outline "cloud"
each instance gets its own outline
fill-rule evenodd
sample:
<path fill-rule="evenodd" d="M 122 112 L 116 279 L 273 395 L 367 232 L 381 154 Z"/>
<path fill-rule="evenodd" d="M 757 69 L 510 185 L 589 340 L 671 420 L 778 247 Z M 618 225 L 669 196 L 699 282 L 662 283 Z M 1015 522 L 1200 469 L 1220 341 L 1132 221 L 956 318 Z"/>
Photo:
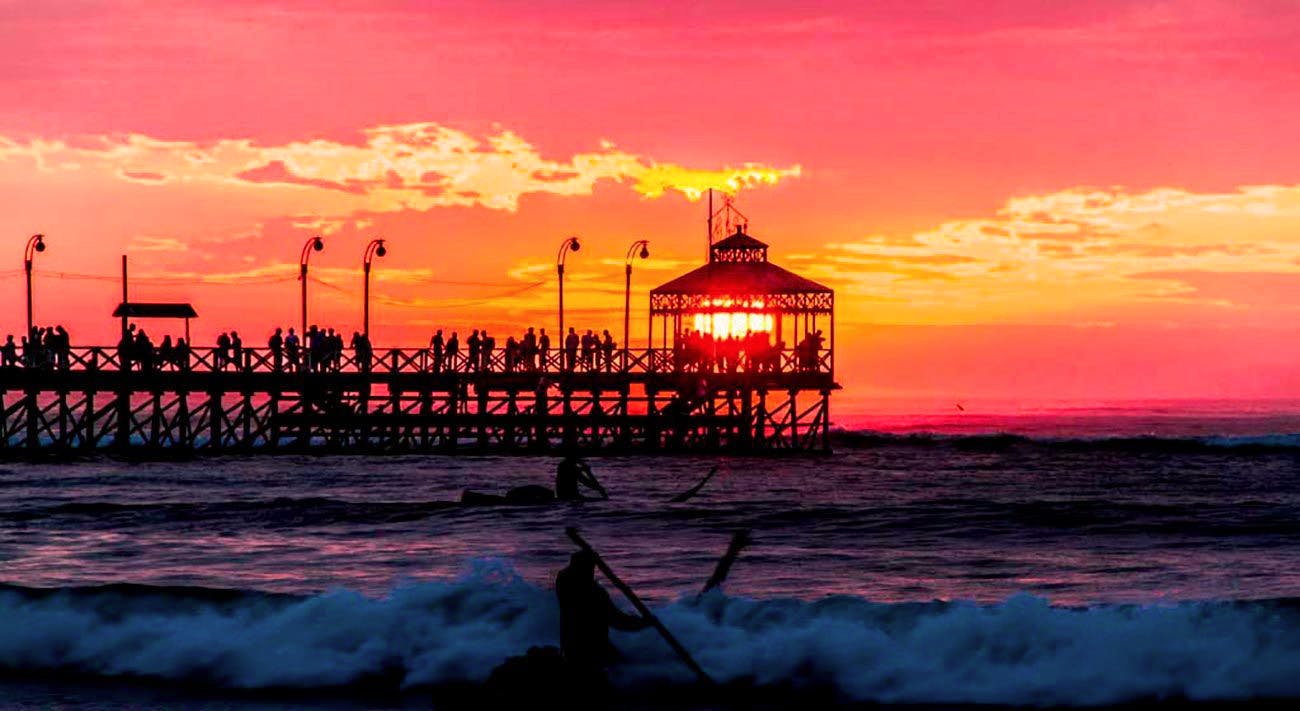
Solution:
<path fill-rule="evenodd" d="M 167 176 L 160 173 L 149 171 L 143 171 L 121 170 L 119 173 L 124 180 L 141 183 L 150 184 L 166 182 Z"/>
<path fill-rule="evenodd" d="M 1300 308 L 1300 272 L 1270 272 L 1258 271 L 1240 272 L 1218 271 L 1192 271 L 1150 272 L 1135 274 L 1132 278 L 1153 280 L 1167 283 L 1174 289 L 1177 296 L 1188 299 L 1213 301 L 1233 308 L 1277 309 L 1294 312 Z"/>
<path fill-rule="evenodd" d="M 172 237 L 140 234 L 133 237 L 128 244 L 128 250 L 135 252 L 184 252 L 189 250 L 188 245 L 182 240 Z"/>
<path fill-rule="evenodd" d="M 734 193 L 800 176 L 800 166 L 774 167 L 749 162 L 738 167 L 690 167 L 656 160 L 619 149 L 612 142 L 600 141 L 598 149 L 559 159 L 545 158 L 537 147 L 506 128 L 482 137 L 431 122 L 366 128 L 354 143 L 320 139 L 265 146 L 249 139 L 225 139 L 207 142 L 162 140 L 141 134 L 81 136 L 64 139 L 34 138 L 26 141 L 0 136 L 0 164 L 26 160 L 41 172 L 100 171 L 107 179 L 149 184 L 216 185 L 229 189 L 293 191 L 302 211 L 322 215 L 341 215 L 359 211 L 384 212 L 454 206 L 474 206 L 514 212 L 523 196 L 533 194 L 589 196 L 598 181 L 621 183 L 648 199 L 675 192 L 694 200 L 710 187 Z"/>
<path fill-rule="evenodd" d="M 283 160 L 277 160 L 237 173 L 234 177 L 240 180 L 257 183 L 296 185 L 334 190 L 355 194 L 364 194 L 366 185 L 360 181 L 353 180 L 346 184 L 324 180 L 300 177 L 289 170 Z"/>
<path fill-rule="evenodd" d="M 1279 308 L 1295 295 L 1300 274 L 1300 185 L 1259 185 L 1226 192 L 1201 193 L 1170 187 L 1142 191 L 1080 188 L 1011 198 L 991 216 L 948 221 L 910 234 L 871 235 L 860 240 L 830 244 L 825 255 L 803 255 L 795 260 L 802 270 L 872 305 L 877 318 L 886 322 L 957 323 L 1038 320 L 1067 323 L 1083 317 L 1103 321 L 1122 313 L 1179 314 L 1189 319 L 1188 304 L 1202 308 L 1194 318 L 1204 319 L 1216 309 Z"/>

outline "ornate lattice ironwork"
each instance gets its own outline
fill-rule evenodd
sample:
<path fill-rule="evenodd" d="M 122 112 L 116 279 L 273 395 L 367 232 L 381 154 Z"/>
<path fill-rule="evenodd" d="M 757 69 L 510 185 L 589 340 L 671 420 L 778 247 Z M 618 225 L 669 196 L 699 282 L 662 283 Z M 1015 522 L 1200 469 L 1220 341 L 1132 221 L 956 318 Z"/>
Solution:
<path fill-rule="evenodd" d="M 701 312 L 717 309 L 717 302 L 724 300 L 747 304 L 762 303 L 756 310 L 777 313 L 796 314 L 832 314 L 834 307 L 834 292 L 811 293 L 769 294 L 746 293 L 720 294 L 676 294 L 652 293 L 650 299 L 650 311 L 652 315 L 670 315 Z"/>

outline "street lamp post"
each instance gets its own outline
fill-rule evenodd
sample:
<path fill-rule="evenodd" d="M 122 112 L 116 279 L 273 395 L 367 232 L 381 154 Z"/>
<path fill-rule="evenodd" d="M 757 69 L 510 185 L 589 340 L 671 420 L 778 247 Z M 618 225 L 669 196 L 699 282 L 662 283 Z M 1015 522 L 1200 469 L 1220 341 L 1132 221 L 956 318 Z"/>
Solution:
<path fill-rule="evenodd" d="M 364 283 L 364 294 L 363 299 L 364 303 L 363 332 L 366 338 L 369 339 L 369 284 L 372 258 L 377 257 L 384 257 L 387 253 L 384 239 L 373 239 L 368 245 L 365 252 L 363 261 Z"/>
<path fill-rule="evenodd" d="M 559 322 L 559 330 L 557 334 L 562 349 L 565 337 L 564 324 L 564 284 L 565 260 L 569 251 L 579 251 L 580 245 L 577 236 L 572 236 L 565 239 L 559 250 L 557 259 Z"/>
<path fill-rule="evenodd" d="M 633 260 L 637 257 L 644 259 L 649 259 L 648 240 L 642 239 L 633 243 L 628 250 L 625 259 L 625 295 L 623 357 L 625 370 L 627 366 L 627 355 L 630 349 L 630 289 Z"/>
<path fill-rule="evenodd" d="M 309 257 L 312 251 L 320 251 L 324 248 L 322 238 L 318 235 L 305 242 L 300 255 L 300 274 L 299 279 L 301 283 L 301 337 L 305 339 L 307 332 L 307 301 L 308 265 Z"/>
<path fill-rule="evenodd" d="M 33 259 L 36 252 L 43 252 L 45 248 L 42 234 L 34 234 L 28 240 L 24 254 L 24 266 L 26 278 L 26 311 L 27 333 L 30 339 L 33 329 L 33 311 L 32 278 Z"/>

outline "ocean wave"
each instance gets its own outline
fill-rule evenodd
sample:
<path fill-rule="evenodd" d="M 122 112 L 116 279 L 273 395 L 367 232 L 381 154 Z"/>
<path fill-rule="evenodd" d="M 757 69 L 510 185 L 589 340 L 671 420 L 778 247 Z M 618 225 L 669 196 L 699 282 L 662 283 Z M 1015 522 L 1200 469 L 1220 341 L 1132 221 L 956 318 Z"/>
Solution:
<path fill-rule="evenodd" d="M 1284 433 L 1257 435 L 1189 437 L 1129 436 L 1068 437 L 1038 436 L 1001 432 L 965 434 L 936 433 L 932 432 L 894 433 L 872 430 L 840 430 L 832 430 L 832 444 L 837 447 L 854 448 L 868 448 L 888 446 L 941 447 L 963 450 L 998 452 L 1024 448 L 1046 448 L 1065 451 L 1097 451 L 1142 454 L 1214 453 L 1257 454 L 1283 453 L 1300 450 L 1300 434 Z"/>
<path fill-rule="evenodd" d="M 862 702 L 1094 705 L 1158 698 L 1205 700 L 1300 696 L 1300 607 L 1292 601 L 1208 602 L 1145 606 L 1056 607 L 1043 598 L 1017 596 L 995 605 L 955 602 L 885 604 L 845 595 L 813 601 L 739 598 L 714 593 L 698 601 L 686 598 L 658 606 L 655 612 L 718 681 L 831 692 L 843 699 Z M 551 592 L 520 580 L 505 563 L 480 560 L 472 573 L 459 580 L 403 584 L 381 599 L 341 590 L 311 596 L 140 586 L 46 589 L 0 586 L 0 673 L 67 673 L 197 684 L 236 689 L 318 689 L 385 682 L 404 689 L 482 682 L 496 665 L 534 645 L 554 644 L 559 621 Z M 612 677 L 621 688 L 685 685 L 693 679 L 653 631 L 614 635 L 627 660 Z"/>
<path fill-rule="evenodd" d="M 1248 537 L 1300 537 L 1300 508 L 1292 503 L 1236 497 L 1212 502 L 1174 500 L 1120 501 L 1099 498 L 1002 500 L 977 497 L 961 498 L 948 496 L 867 505 L 811 504 L 776 510 L 766 504 L 734 503 L 722 511 L 712 506 L 659 509 L 593 509 L 583 513 L 591 520 L 699 523 L 770 530 L 809 525 L 850 535 L 934 536 L 964 538 L 974 535 L 1047 535 L 1060 532 L 1076 535 L 1152 535 L 1209 537 L 1217 540 Z M 65 527 L 80 530 L 119 530 L 196 526 L 275 530 L 337 526 L 383 526 L 430 520 L 434 517 L 472 511 L 454 502 L 372 502 L 310 497 L 259 499 L 222 502 L 183 502 L 144 504 L 113 502 L 62 502 L 5 510 L 0 506 L 0 523 L 19 526 Z"/>
<path fill-rule="evenodd" d="M 388 524 L 422 520 L 443 511 L 460 508 L 455 501 L 398 502 L 351 501 L 320 497 L 279 497 L 270 499 L 204 502 L 125 503 L 119 502 L 69 502 L 0 511 L 0 520 L 22 523 L 53 520 L 74 521 L 109 527 L 220 520 L 238 521 L 242 526 L 261 526 L 275 528 L 345 524 Z"/>

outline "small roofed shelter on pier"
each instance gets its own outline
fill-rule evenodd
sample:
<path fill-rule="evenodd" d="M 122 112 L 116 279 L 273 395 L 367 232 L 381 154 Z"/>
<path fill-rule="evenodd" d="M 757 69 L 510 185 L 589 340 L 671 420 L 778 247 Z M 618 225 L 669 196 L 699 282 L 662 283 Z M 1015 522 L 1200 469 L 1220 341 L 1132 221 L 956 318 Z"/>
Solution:
<path fill-rule="evenodd" d="M 650 345 L 668 349 L 678 348 L 688 336 L 704 336 L 711 339 L 745 339 L 755 334 L 768 336 L 770 343 L 788 353 L 809 343 L 818 344 L 810 369 L 833 373 L 834 329 L 834 293 L 832 289 L 771 263 L 768 259 L 768 245 L 748 234 L 745 225 L 739 225 L 733 234 L 712 244 L 708 263 L 650 291 Z M 829 336 L 823 340 L 821 332 L 824 327 Z"/>
<path fill-rule="evenodd" d="M 187 303 L 126 302 L 121 302 L 112 313 L 113 318 L 132 319 L 183 319 L 185 323 L 185 341 L 190 344 L 190 319 L 198 316 L 191 304 Z"/>

